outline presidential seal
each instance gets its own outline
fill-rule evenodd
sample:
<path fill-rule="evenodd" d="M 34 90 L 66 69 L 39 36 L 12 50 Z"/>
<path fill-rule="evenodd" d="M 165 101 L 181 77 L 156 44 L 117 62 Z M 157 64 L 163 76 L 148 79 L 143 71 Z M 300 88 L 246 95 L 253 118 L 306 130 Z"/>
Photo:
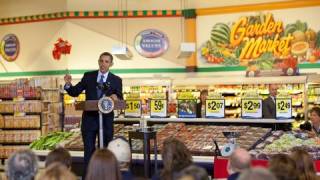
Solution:
<path fill-rule="evenodd" d="M 108 97 L 105 97 L 101 98 L 98 102 L 98 107 L 99 111 L 106 114 L 112 112 L 114 108 L 114 100 L 113 102 L 112 98 Z"/>

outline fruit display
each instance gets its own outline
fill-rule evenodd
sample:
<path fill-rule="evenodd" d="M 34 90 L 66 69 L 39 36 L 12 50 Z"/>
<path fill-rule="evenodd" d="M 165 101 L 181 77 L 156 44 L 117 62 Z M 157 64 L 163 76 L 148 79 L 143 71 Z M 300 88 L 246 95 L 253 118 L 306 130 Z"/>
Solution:
<path fill-rule="evenodd" d="M 289 132 L 277 131 L 273 131 L 271 136 L 270 136 L 264 140 L 264 141 L 257 145 L 255 149 L 250 151 L 250 152 L 255 158 L 260 159 L 268 159 L 274 154 L 283 153 L 290 154 L 291 151 L 295 148 L 302 148 L 309 152 L 313 157 L 315 159 L 320 159 L 320 142 L 319 138 L 308 138 L 308 135 L 304 133 L 298 132 Z"/>

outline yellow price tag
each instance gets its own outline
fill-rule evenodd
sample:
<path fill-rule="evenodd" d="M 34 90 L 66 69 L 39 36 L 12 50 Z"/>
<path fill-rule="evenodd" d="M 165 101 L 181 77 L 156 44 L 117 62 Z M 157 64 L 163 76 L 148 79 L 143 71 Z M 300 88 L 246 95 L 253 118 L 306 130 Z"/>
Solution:
<path fill-rule="evenodd" d="M 221 111 L 223 108 L 224 104 L 224 100 L 222 99 L 207 99 L 206 102 L 206 112 L 212 113 L 216 113 Z"/>
<path fill-rule="evenodd" d="M 290 112 L 291 104 L 291 99 L 277 99 L 276 102 L 276 111 L 279 113 L 286 113 Z"/>
<path fill-rule="evenodd" d="M 128 113 L 131 113 L 127 115 L 140 115 L 141 113 L 141 101 L 139 100 L 126 100 L 126 106 L 125 111 L 126 115 Z"/>
<path fill-rule="evenodd" d="M 164 108 L 165 108 L 166 100 L 154 100 L 152 99 L 150 103 L 152 113 L 153 112 L 157 112 L 155 113 L 163 112 Z"/>
<path fill-rule="evenodd" d="M 260 110 L 262 105 L 261 104 L 261 100 L 257 99 L 242 99 L 242 108 L 243 112 L 248 113 L 256 113 Z"/>

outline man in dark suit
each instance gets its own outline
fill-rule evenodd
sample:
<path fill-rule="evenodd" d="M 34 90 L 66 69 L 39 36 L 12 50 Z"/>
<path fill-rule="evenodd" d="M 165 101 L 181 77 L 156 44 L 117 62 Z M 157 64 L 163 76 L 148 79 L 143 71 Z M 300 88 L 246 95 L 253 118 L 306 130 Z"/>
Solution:
<path fill-rule="evenodd" d="M 119 99 L 123 99 L 122 88 L 122 82 L 121 78 L 109 72 L 109 68 L 113 65 L 113 57 L 109 52 L 105 52 L 100 55 L 98 62 L 99 66 L 99 70 L 88 72 L 86 72 L 79 83 L 74 86 L 71 83 L 72 78 L 70 74 L 66 74 L 64 78 L 65 82 L 65 89 L 70 96 L 76 97 L 85 90 L 86 100 L 97 100 L 101 98 L 103 94 L 101 87 L 101 83 L 108 87 L 105 92 L 106 96 L 111 97 L 114 101 L 118 101 Z M 95 150 L 96 137 L 99 131 L 99 115 L 98 111 L 84 111 L 82 117 L 81 129 L 84 146 L 84 158 L 85 172 L 91 157 Z M 103 130 L 104 147 L 106 147 L 113 137 L 113 125 L 114 113 L 113 111 L 107 114 L 103 114 Z"/>
<path fill-rule="evenodd" d="M 275 99 L 277 95 L 278 86 L 274 84 L 270 84 L 269 87 L 269 96 L 264 101 L 263 99 L 263 104 L 262 108 L 263 118 L 268 119 L 275 119 L 276 117 L 276 110 Z"/>

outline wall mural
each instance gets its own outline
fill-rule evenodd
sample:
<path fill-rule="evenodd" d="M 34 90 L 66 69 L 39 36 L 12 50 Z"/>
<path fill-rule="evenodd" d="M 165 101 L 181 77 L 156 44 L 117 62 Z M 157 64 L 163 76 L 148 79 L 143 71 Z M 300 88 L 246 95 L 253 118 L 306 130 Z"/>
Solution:
<path fill-rule="evenodd" d="M 247 66 L 246 76 L 286 75 L 294 75 L 299 73 L 297 64 L 304 63 L 320 63 L 320 31 L 308 26 L 308 23 L 297 19 L 295 23 L 285 24 L 280 20 L 275 18 L 273 14 L 269 13 L 260 13 L 257 15 L 240 17 L 237 21 L 225 23 L 221 22 L 216 23 L 212 28 L 209 41 L 208 40 L 200 46 L 201 61 L 219 66 Z"/>

